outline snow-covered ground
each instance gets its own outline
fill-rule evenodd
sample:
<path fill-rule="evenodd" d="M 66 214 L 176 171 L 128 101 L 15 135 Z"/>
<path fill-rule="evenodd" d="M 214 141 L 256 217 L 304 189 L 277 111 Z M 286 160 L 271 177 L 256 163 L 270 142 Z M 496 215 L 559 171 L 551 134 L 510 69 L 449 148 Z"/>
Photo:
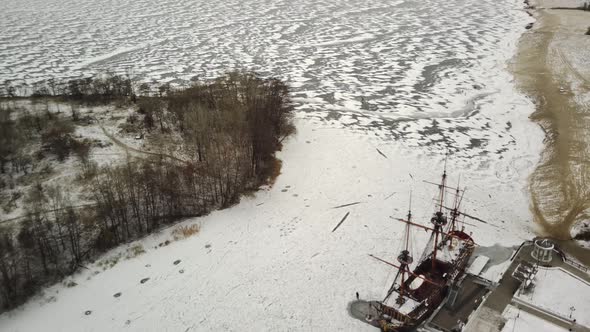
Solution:
<path fill-rule="evenodd" d="M 560 327 L 519 309 L 510 305 L 505 309 L 504 316 L 508 319 L 501 332 L 512 332 L 516 331 L 521 332 L 537 332 L 541 331 L 546 332 L 565 332 L 567 329 Z"/>
<path fill-rule="evenodd" d="M 437 180 L 443 161 L 441 155 L 420 155 L 372 135 L 331 127 L 319 121 L 298 120 L 299 133 L 286 144 L 279 157 L 283 160 L 283 169 L 274 186 L 258 192 L 253 198 L 244 198 L 239 205 L 185 223 L 199 222 L 202 227 L 200 234 L 159 249 L 153 247 L 170 238 L 169 229 L 140 242 L 147 252 L 135 258 L 123 261 L 106 271 L 94 264 L 72 278 L 79 286 L 68 288 L 61 285 L 53 287 L 21 308 L 0 317 L 0 331 L 96 331 L 129 329 L 134 331 L 237 330 L 372 330 L 348 316 L 346 306 L 357 290 L 363 298 L 380 298 L 386 292 L 387 282 L 394 272 L 389 267 L 370 258 L 369 253 L 392 260 L 399 246 L 402 224 L 388 217 L 406 215 L 409 188 L 414 187 L 413 201 L 415 218 L 424 222 L 429 215 L 435 189 L 422 183 L 420 179 Z M 477 163 L 462 162 L 451 158 L 449 165 L 461 164 L 462 181 L 473 188 L 468 207 L 478 208 L 477 214 L 489 220 L 491 224 L 472 228 L 476 242 L 487 245 L 500 241 L 505 244 L 515 244 L 531 236 L 530 224 L 526 223 L 527 199 L 520 189 L 505 185 Z M 413 234 L 417 248 L 424 244 L 428 234 L 420 231 Z M 349 211 L 349 216 L 336 231 L 331 231 Z M 341 208 L 333 207 L 355 202 L 359 204 Z M 106 255 L 105 260 L 118 254 L 117 250 Z M 112 297 L 116 292 L 123 292 L 119 298 Z M 178 266 L 172 265 L 176 259 L 182 260 Z M 376 152 L 377 147 L 388 159 Z M 142 278 L 151 278 L 141 285 Z"/>
<path fill-rule="evenodd" d="M 590 303 L 588 300 L 590 297 L 590 285 L 584 281 L 558 268 L 540 268 L 536 274 L 534 283 L 536 288 L 531 292 L 517 294 L 518 298 L 534 305 L 550 311 L 566 318 L 572 317 L 577 320 L 578 324 L 590 326 L 590 318 L 587 313 L 590 309 Z"/>
<path fill-rule="evenodd" d="M 389 217 L 403 217 L 407 212 L 409 192 L 413 188 L 413 219 L 424 223 L 429 220 L 436 188 L 421 181 L 438 181 L 449 145 L 449 183 L 466 185 L 465 210 L 489 222 L 469 228 L 478 245 L 515 245 L 534 235 L 525 182 L 537 161 L 543 133 L 527 119 L 534 105 L 515 90 L 506 62 L 514 55 L 517 38 L 531 19 L 521 11 L 522 1 L 420 1 L 236 1 L 130 1 L 112 2 L 77 0 L 73 2 L 11 0 L 0 3 L 0 75 L 7 79 L 34 81 L 51 77 L 76 77 L 107 69 L 160 80 L 187 79 L 196 73 L 209 78 L 229 68 L 248 68 L 289 81 L 297 107 L 297 135 L 287 140 L 279 157 L 283 162 L 282 172 L 272 188 L 265 188 L 231 208 L 184 223 L 201 223 L 201 233 L 156 250 L 157 245 L 170 238 L 170 229 L 138 242 L 147 252 L 106 270 L 94 263 L 71 278 L 77 287 L 55 286 L 18 309 L 0 316 L 0 331 L 118 331 L 273 330 L 358 331 L 374 329 L 348 316 L 347 305 L 358 291 L 363 299 L 382 298 L 395 271 L 369 257 L 369 253 L 392 261 L 398 252 L 403 224 Z M 416 249 L 425 243 L 428 234 L 422 231 L 413 234 Z M 101 261 L 118 256 L 125 247 L 106 254 Z M 336 231 L 331 231 L 348 212 L 348 217 Z"/>
<path fill-rule="evenodd" d="M 128 115 L 136 110 L 132 107 L 118 108 L 113 105 L 107 106 L 76 106 L 81 121 L 73 121 L 75 128 L 73 135 L 77 140 L 91 140 L 91 146 L 89 160 L 96 163 L 98 167 L 125 162 L 128 153 L 132 155 L 138 155 L 137 150 L 151 149 L 144 146 L 144 140 L 135 140 L 136 133 L 127 133 L 121 130 L 121 125 L 125 123 Z M 80 206 L 91 203 L 84 192 L 84 187 L 80 183 L 81 168 L 79 160 L 72 153 L 63 161 L 58 161 L 56 157 L 49 155 L 44 160 L 38 161 L 35 171 L 37 174 L 42 173 L 43 165 L 50 166 L 51 172 L 47 175 L 39 176 L 44 186 L 59 186 L 68 193 L 68 198 L 74 206 Z M 21 180 L 25 174 L 21 172 L 20 174 L 0 174 L 0 181 L 9 179 L 13 186 L 2 187 L 2 193 L 8 196 L 12 193 L 19 192 L 23 195 L 15 201 L 16 207 L 8 211 L 0 209 L 0 223 L 9 222 L 19 222 L 25 214 L 24 207 L 24 199 L 29 189 L 35 182 L 30 180 L 26 181 Z M 25 109 L 32 113 L 44 113 L 46 106 L 53 113 L 60 117 L 70 119 L 73 105 L 62 102 L 49 102 L 47 105 L 29 100 L 7 101 L 4 106 L 9 106 L 19 109 Z M 105 134 L 103 128 L 120 142 L 135 151 L 131 151 L 114 143 L 112 139 Z"/>

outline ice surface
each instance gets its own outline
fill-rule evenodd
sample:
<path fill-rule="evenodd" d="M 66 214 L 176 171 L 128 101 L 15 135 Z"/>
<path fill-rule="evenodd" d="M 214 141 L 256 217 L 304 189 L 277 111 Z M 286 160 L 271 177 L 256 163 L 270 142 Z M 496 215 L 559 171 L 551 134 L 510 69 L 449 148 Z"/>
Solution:
<path fill-rule="evenodd" d="M 374 331 L 372 327 L 349 317 L 345 307 L 357 290 L 364 299 L 382 299 L 396 272 L 391 268 L 368 257 L 370 253 L 393 261 L 398 253 L 404 225 L 388 217 L 407 214 L 409 191 L 413 189 L 414 220 L 424 222 L 431 218 L 435 188 L 429 188 L 421 180 L 437 181 L 444 164 L 444 153 L 450 145 L 449 184 L 463 183 L 469 187 L 463 204 L 470 213 L 488 221 L 468 228 L 478 245 L 516 245 L 533 235 L 526 191 L 526 179 L 537 160 L 543 133 L 527 119 L 534 105 L 516 91 L 505 63 L 512 57 L 518 36 L 531 19 L 521 10 L 521 0 L 477 1 L 361 1 L 345 0 L 323 1 L 222 1 L 173 0 L 105 1 L 10 0 L 0 2 L 0 78 L 31 84 L 50 77 L 67 78 L 83 76 L 107 70 L 140 76 L 144 80 L 162 80 L 180 83 L 194 75 L 207 79 L 231 68 L 247 68 L 284 79 L 291 85 L 297 109 L 297 136 L 287 140 L 278 156 L 284 163 L 276 184 L 242 200 L 239 205 L 185 223 L 200 222 L 202 227 L 200 234 L 160 249 L 153 247 L 171 237 L 169 229 L 139 241 L 147 253 L 103 271 L 94 263 L 71 278 L 79 285 L 70 289 L 58 284 L 17 310 L 0 316 L 0 331 L 118 331 L 265 330 Z M 424 247 L 429 235 L 423 231 L 412 233 L 414 248 Z M 330 231 L 348 211 L 350 215 L 335 233 Z M 333 207 L 353 202 L 362 203 L 339 210 Z M 122 248 L 107 253 L 102 260 L 117 254 Z M 171 264 L 181 258 L 179 266 Z"/>
<path fill-rule="evenodd" d="M 279 77 L 290 82 L 297 97 L 322 96 L 318 104 L 299 104 L 301 109 L 319 112 L 331 105 L 343 111 L 367 111 L 389 117 L 431 118 L 476 110 L 465 106 L 481 96 L 498 90 L 495 66 L 503 67 L 507 54 L 511 56 L 516 39 L 529 19 L 519 9 L 522 2 L 515 0 L 485 1 L 446 1 L 443 6 L 437 1 L 367 1 L 345 0 L 321 1 L 308 0 L 296 1 L 238 0 L 220 1 L 186 0 L 93 1 L 24 0 L 0 2 L 0 77 L 16 84 L 31 84 L 51 78 L 68 79 L 107 71 L 138 76 L 143 80 L 186 82 L 192 77 L 211 78 L 231 69 L 251 69 L 266 75 Z"/>

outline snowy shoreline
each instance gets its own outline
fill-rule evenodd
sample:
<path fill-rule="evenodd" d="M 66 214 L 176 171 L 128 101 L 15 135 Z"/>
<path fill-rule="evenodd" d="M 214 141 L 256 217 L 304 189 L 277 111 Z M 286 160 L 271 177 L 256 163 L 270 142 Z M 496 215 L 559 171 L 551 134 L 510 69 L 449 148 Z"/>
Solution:
<path fill-rule="evenodd" d="M 586 115 L 589 97 L 588 72 L 583 59 L 587 56 L 590 43 L 586 37 L 587 23 L 590 13 L 579 10 L 555 10 L 550 8 L 567 6 L 573 9 L 582 5 L 584 1 L 536 0 L 531 3 L 534 7 L 529 11 L 536 19 L 534 26 L 522 39 L 519 51 L 520 56 L 515 64 L 519 88 L 537 102 L 534 120 L 545 132 L 544 145 L 538 165 L 530 176 L 531 205 L 542 234 L 564 240 L 569 240 L 584 229 L 588 223 L 587 212 L 590 207 L 587 202 L 589 177 L 587 171 L 590 165 L 587 161 L 589 141 L 587 134 L 588 123 Z M 587 263 L 589 254 L 577 248 L 574 241 L 566 245 Z M 582 241 L 577 241 L 580 246 L 588 245 Z"/>

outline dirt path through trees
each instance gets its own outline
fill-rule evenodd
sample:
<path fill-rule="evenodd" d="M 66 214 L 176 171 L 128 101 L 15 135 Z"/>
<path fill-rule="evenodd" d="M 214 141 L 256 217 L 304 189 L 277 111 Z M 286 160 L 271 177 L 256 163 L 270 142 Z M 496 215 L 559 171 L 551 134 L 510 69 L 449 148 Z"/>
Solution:
<path fill-rule="evenodd" d="M 167 158 L 183 163 L 189 163 L 186 161 L 178 158 L 167 154 L 150 152 L 137 149 L 130 146 L 121 141 L 108 132 L 100 123 L 97 119 L 95 119 L 99 125 L 99 126 L 107 138 L 109 138 L 113 143 L 129 152 L 130 151 L 135 153 L 159 157 L 163 157 Z"/>

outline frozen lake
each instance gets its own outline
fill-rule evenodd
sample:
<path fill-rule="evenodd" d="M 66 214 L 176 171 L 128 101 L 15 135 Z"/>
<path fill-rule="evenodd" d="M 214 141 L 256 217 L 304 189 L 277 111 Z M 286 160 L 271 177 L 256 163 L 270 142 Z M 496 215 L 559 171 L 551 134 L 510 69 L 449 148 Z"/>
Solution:
<path fill-rule="evenodd" d="M 423 117 L 446 115 L 462 110 L 468 100 L 487 88 L 489 71 L 493 61 L 512 51 L 508 45 L 524 28 L 521 0 L 483 1 L 469 0 L 381 1 L 336 0 L 328 1 L 303 0 L 299 1 L 232 0 L 225 1 L 181 0 L 96 1 L 92 0 L 5 0 L 0 3 L 0 80 L 32 83 L 50 78 L 66 79 L 110 71 L 139 77 L 144 80 L 183 82 L 193 77 L 210 78 L 231 69 L 252 69 L 264 75 L 279 77 L 289 82 L 299 103 L 311 110 L 331 108 L 344 110 L 380 112 L 390 116 Z"/>
<path fill-rule="evenodd" d="M 292 1 L 238 0 L 218 1 L 192 0 L 74 0 L 66 2 L 55 0 L 5 0 L 0 3 L 0 85 L 7 80 L 16 85 L 29 84 L 53 78 L 59 81 L 108 72 L 137 77 L 141 80 L 185 84 L 195 77 L 202 79 L 212 78 L 232 69 L 254 70 L 265 76 L 275 76 L 289 82 L 300 118 L 318 120 L 329 126 L 361 131 L 388 141 L 395 140 L 407 148 L 417 148 L 419 154 L 439 155 L 449 147 L 451 153 L 469 163 L 471 167 L 489 170 L 502 181 L 525 178 L 537 158 L 542 134 L 527 118 L 533 110 L 532 102 L 516 91 L 508 66 L 525 25 L 533 20 L 524 13 L 521 0 L 492 0 L 406 1 L 310 0 Z"/>
<path fill-rule="evenodd" d="M 516 50 L 516 43 L 526 24 L 532 21 L 522 9 L 521 0 L 450 0 L 443 3 L 434 0 L 414 1 L 303 0 L 299 1 L 233 0 L 225 1 L 185 0 L 74 0 L 66 2 L 55 0 L 5 0 L 0 3 L 0 85 L 7 80 L 16 85 L 54 78 L 59 81 L 108 72 L 131 75 L 142 80 L 183 84 L 195 76 L 200 79 L 213 78 L 231 69 L 250 69 L 266 76 L 275 76 L 289 82 L 300 117 L 319 120 L 332 127 L 345 127 L 389 140 L 396 140 L 408 148 L 419 148 L 418 153 L 439 154 L 450 146 L 450 152 L 470 163 L 473 167 L 489 169 L 503 181 L 526 177 L 536 158 L 542 133 L 527 118 L 533 109 L 532 103 L 515 89 L 508 65 Z"/>
<path fill-rule="evenodd" d="M 188 222 L 200 222 L 203 227 L 199 235 L 161 249 L 152 249 L 169 235 L 165 231 L 143 240 L 147 253 L 102 272 L 94 265 L 72 277 L 80 286 L 67 288 L 58 284 L 16 311 L 0 316 L 0 331 L 84 331 L 127 330 L 138 331 L 251 330 L 369 331 L 373 328 L 349 317 L 346 307 L 358 290 L 367 299 L 380 298 L 388 289 L 393 270 L 369 259 L 368 253 L 392 258 L 404 227 L 390 218 L 405 215 L 409 189 L 416 188 L 413 195 L 414 219 L 425 221 L 431 216 L 432 195 L 420 180 L 436 180 L 443 168 L 445 147 L 450 147 L 450 184 L 467 183 L 469 212 L 489 222 L 473 227 L 477 243 L 487 247 L 494 244 L 515 245 L 532 236 L 526 180 L 538 160 L 543 134 L 528 118 L 535 106 L 516 90 L 508 66 L 525 25 L 533 20 L 522 11 L 522 0 L 374 1 L 333 0 L 321 1 L 83 0 L 3 0 L 0 4 L 0 82 L 7 80 L 29 84 L 50 78 L 66 79 L 110 71 L 139 77 L 143 81 L 182 83 L 197 75 L 199 79 L 211 78 L 231 69 L 252 69 L 266 76 L 276 76 L 290 83 L 297 108 L 297 135 L 287 140 L 278 156 L 284 164 L 275 184 L 243 199 L 239 205 Z M 330 232 L 348 211 L 351 215 L 337 232 Z M 427 240 L 421 230 L 416 239 L 416 249 Z M 182 273 L 172 265 L 173 259 L 182 259 Z M 352 202 L 360 202 L 345 209 L 333 208 Z M 146 277 L 152 278 L 144 287 L 139 281 Z M 112 298 L 115 292 L 123 292 L 122 298 Z"/>

